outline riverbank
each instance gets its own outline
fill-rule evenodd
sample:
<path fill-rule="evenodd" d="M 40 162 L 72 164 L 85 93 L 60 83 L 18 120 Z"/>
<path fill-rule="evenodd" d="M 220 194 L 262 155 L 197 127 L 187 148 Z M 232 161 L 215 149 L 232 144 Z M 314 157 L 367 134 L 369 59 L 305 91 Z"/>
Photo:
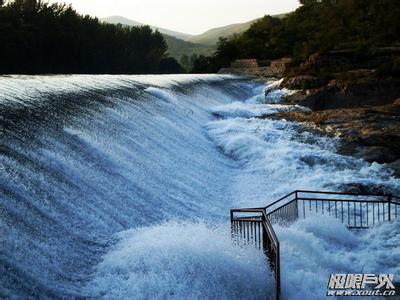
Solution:
<path fill-rule="evenodd" d="M 298 105 L 308 108 L 311 112 L 286 112 L 269 115 L 268 118 L 283 119 L 304 123 L 329 136 L 339 137 L 341 142 L 339 153 L 354 156 L 370 162 L 384 163 L 393 169 L 395 175 L 400 177 L 400 81 L 396 63 L 399 59 L 400 50 L 396 48 L 382 48 L 368 51 L 362 55 L 354 51 L 333 51 L 323 55 L 317 54 L 313 55 L 304 63 L 286 72 L 286 77 L 282 79 L 278 85 L 266 90 L 267 95 L 275 89 L 286 89 L 291 91 L 282 98 L 281 104 Z"/>
<path fill-rule="evenodd" d="M 300 112 L 280 112 L 268 117 L 276 119 L 283 119 L 305 123 L 309 126 L 331 136 L 340 138 L 340 146 L 338 150 L 339 154 L 350 155 L 363 159 L 369 162 L 385 163 L 392 169 L 397 177 L 400 177 L 400 103 L 395 103 L 386 105 L 343 109 L 333 109 L 320 111 Z"/>

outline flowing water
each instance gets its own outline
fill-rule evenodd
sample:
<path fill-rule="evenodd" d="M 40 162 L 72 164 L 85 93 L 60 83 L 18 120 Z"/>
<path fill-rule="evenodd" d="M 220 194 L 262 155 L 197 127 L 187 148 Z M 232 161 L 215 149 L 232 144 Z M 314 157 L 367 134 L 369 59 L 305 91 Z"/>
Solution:
<path fill-rule="evenodd" d="M 234 247 L 229 238 L 228 214 L 231 207 L 261 206 L 295 189 L 317 189 L 340 190 L 358 187 L 399 193 L 400 183 L 384 165 L 366 163 L 361 160 L 336 154 L 337 140 L 322 136 L 297 123 L 257 118 L 273 112 L 305 109 L 276 104 L 285 91 L 273 91 L 266 104 L 262 93 L 266 83 L 230 76 L 205 75 L 137 76 L 74 76 L 13 76 L 0 78 L 1 139 L 0 246 L 0 296 L 45 296 L 49 297 L 74 296 L 117 298 L 264 298 L 273 294 L 273 280 L 261 253 L 253 249 Z M 322 239 L 313 226 L 301 223 L 292 230 L 282 230 L 287 252 L 295 246 L 299 233 Z M 304 270 L 287 277 L 286 294 L 292 298 Z M 290 260 L 286 261 L 287 270 L 307 268 Z M 333 268 L 344 265 L 338 256 L 331 261 Z M 337 228 L 333 220 L 327 228 Z M 321 268 L 324 277 L 329 268 Z"/>

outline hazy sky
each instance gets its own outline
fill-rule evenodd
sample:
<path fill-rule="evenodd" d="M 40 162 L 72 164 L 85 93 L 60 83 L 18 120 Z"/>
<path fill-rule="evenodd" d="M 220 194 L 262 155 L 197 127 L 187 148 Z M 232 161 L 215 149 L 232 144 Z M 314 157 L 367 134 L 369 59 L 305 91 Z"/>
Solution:
<path fill-rule="evenodd" d="M 197 34 L 201 33 L 211 28 L 236 23 L 248 21 L 266 14 L 277 14 L 291 11 L 298 7 L 298 0 L 58 0 L 52 0 L 49 2 L 64 2 L 72 5 L 79 13 L 88 14 L 99 17 L 104 17 L 118 15 L 144 23 L 186 33 Z"/>

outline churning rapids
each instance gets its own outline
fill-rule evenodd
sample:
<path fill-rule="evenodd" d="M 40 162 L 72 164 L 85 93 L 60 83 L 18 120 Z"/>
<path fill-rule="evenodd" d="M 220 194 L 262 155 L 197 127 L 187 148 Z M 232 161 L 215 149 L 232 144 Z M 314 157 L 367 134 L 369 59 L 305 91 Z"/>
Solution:
<path fill-rule="evenodd" d="M 232 246 L 229 233 L 228 216 L 230 207 L 261 206 L 295 189 L 343 190 L 352 187 L 376 187 L 398 194 L 400 183 L 384 165 L 370 164 L 361 160 L 336 154 L 337 141 L 303 129 L 303 125 L 285 121 L 256 118 L 269 113 L 302 108 L 265 103 L 263 93 L 264 83 L 231 76 L 204 75 L 154 76 L 13 76 L 0 78 L 1 139 L 0 244 L 0 297 L 16 297 L 37 296 L 47 297 L 162 298 L 264 298 L 272 294 L 273 282 L 260 251 Z M 398 224 L 388 224 L 356 238 L 341 225 L 328 218 L 323 225 L 311 220 L 301 222 L 289 230 L 279 229 L 287 259 L 283 263 L 283 298 L 319 298 L 330 273 L 341 271 L 399 272 L 400 250 L 392 245 L 399 245 Z M 366 246 L 373 233 L 385 245 L 378 254 L 381 264 L 369 264 L 363 259 L 356 260 L 357 253 L 365 257 L 379 246 Z M 275 91 L 266 102 L 277 103 L 283 91 Z M 332 240 L 343 241 L 332 246 Z"/>

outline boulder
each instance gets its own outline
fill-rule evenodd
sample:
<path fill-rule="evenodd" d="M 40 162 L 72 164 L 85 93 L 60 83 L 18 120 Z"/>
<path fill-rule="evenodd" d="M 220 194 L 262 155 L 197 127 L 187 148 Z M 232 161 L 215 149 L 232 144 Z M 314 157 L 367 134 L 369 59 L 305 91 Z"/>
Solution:
<path fill-rule="evenodd" d="M 307 93 L 308 92 L 300 90 L 302 91 L 297 91 L 292 94 L 287 95 L 283 97 L 283 102 L 284 104 L 295 105 L 303 102 L 304 100 L 307 96 Z"/>
<path fill-rule="evenodd" d="M 389 148 L 384 146 L 369 146 L 365 147 L 361 147 L 355 154 L 355 156 L 363 159 L 369 162 L 386 163 L 395 161 L 397 157 L 395 152 Z"/>
<path fill-rule="evenodd" d="M 358 82 L 351 82 L 339 80 L 333 80 L 327 85 L 319 89 L 315 90 L 298 103 L 313 110 L 321 110 L 343 108 L 348 108 L 361 107 L 371 105 L 382 105 L 394 103 L 392 101 L 400 96 L 400 79 L 368 79 Z"/>
<path fill-rule="evenodd" d="M 323 80 L 317 77 L 309 75 L 297 75 L 299 76 L 289 77 L 284 79 L 281 84 L 281 87 L 284 88 L 295 90 L 301 89 L 302 90 L 313 89 L 322 87 L 326 82 Z"/>

